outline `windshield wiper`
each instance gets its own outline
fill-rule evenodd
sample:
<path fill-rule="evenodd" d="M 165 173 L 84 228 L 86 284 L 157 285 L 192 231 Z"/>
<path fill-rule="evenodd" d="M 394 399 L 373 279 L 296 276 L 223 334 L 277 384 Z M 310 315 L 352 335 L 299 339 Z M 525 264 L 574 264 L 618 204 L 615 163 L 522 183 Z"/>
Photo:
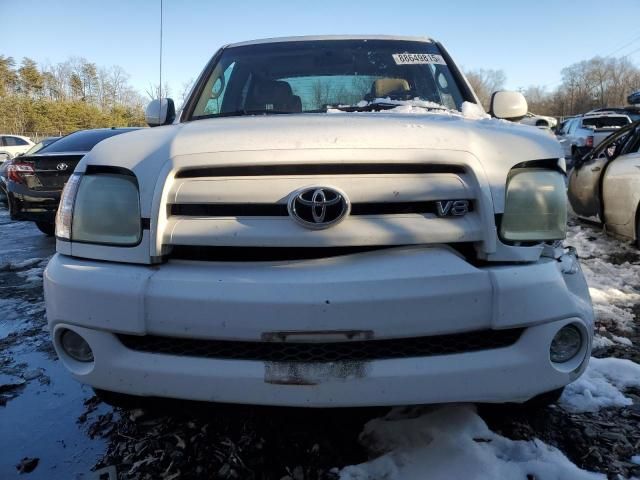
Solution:
<path fill-rule="evenodd" d="M 355 105 L 327 105 L 325 111 L 328 111 L 330 109 L 334 109 L 339 110 L 345 112 L 368 112 L 386 110 L 395 108 L 400 105 L 384 103 L 375 103 L 373 102 L 366 105 L 361 106 Z"/>
<path fill-rule="evenodd" d="M 202 115 L 193 117 L 193 120 L 197 120 L 204 119 L 222 117 L 245 116 L 267 115 L 272 114 L 278 115 L 285 114 L 293 114 L 297 112 L 285 111 L 274 110 L 268 109 L 254 109 L 250 110 L 242 109 L 240 110 L 210 114 Z"/>
<path fill-rule="evenodd" d="M 248 115 L 246 116 L 258 115 L 262 115 L 277 114 L 275 115 L 284 114 L 291 114 L 296 112 L 287 111 L 283 111 L 268 109 L 252 109 L 250 110 L 244 109 L 228 112 L 221 112 L 215 116 L 241 116 Z"/>
<path fill-rule="evenodd" d="M 366 105 L 327 105 L 326 110 L 334 109 L 346 112 L 367 112 L 388 110 L 403 106 L 408 106 L 422 108 L 426 110 L 431 110 L 454 111 L 449 108 L 429 102 L 419 100 L 413 101 L 394 101 L 390 99 L 386 100 L 382 99 L 377 99 L 367 103 Z"/>

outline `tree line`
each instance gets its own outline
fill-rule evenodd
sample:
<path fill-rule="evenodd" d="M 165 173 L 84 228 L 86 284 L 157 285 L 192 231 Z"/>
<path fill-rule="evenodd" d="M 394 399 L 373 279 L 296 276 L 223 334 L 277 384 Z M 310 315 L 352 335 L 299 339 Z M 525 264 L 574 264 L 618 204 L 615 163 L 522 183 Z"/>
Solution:
<path fill-rule="evenodd" d="M 118 126 L 144 126 L 145 98 L 129 84 L 129 76 L 120 66 L 100 67 L 82 57 L 74 57 L 57 64 L 39 65 L 30 58 L 23 58 L 19 65 L 13 57 L 0 55 L 0 133 L 28 134 L 41 136 L 66 134 L 79 129 Z M 640 89 L 640 69 L 626 57 L 597 57 L 570 65 L 561 71 L 562 80 L 557 87 L 531 86 L 521 89 L 529 104 L 529 110 L 537 114 L 564 117 L 586 112 L 592 109 L 627 105 L 627 95 Z M 503 88 L 507 80 L 503 70 L 480 69 L 466 71 L 466 75 L 486 109 L 492 92 Z M 146 93 L 149 97 L 157 96 L 160 88 L 152 84 Z M 164 85 L 163 96 L 169 95 L 169 85 Z M 182 98 L 189 89 L 185 83 Z"/>
<path fill-rule="evenodd" d="M 13 57 L 0 55 L 0 133 L 26 134 L 42 136 L 67 134 L 79 129 L 118 126 L 144 126 L 144 108 L 145 100 L 129 83 L 129 76 L 120 66 L 99 67 L 83 58 L 74 57 L 64 62 L 51 65 L 39 65 L 30 58 L 23 58 L 19 65 Z"/>
<path fill-rule="evenodd" d="M 627 106 L 627 97 L 635 91 L 640 90 L 640 70 L 627 56 L 616 58 L 597 56 L 591 59 L 572 64 L 561 71 L 562 81 L 556 88 L 551 89 L 545 86 L 530 86 L 521 90 L 528 102 L 530 111 L 537 114 L 558 117 L 564 117 L 583 113 L 599 108 Z M 466 75 L 484 106 L 488 108 L 491 93 L 504 87 L 506 76 L 503 70 L 481 70 L 467 70 Z"/>

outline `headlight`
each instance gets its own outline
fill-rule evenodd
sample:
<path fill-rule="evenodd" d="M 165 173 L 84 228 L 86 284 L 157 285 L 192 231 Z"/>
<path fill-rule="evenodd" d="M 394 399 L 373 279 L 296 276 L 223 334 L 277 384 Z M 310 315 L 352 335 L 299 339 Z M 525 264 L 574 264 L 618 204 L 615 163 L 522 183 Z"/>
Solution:
<path fill-rule="evenodd" d="M 56 221 L 56 237 L 78 242 L 123 246 L 133 246 L 139 244 L 141 237 L 141 220 L 138 185 L 136 179 L 133 175 L 110 173 L 73 175 L 65 187 L 62 197 Z"/>
<path fill-rule="evenodd" d="M 502 239 L 517 242 L 542 241 L 564 239 L 566 235 L 567 209 L 566 189 L 563 175 L 558 172 L 550 170 L 521 168 L 512 170 L 507 180 L 505 202 L 505 209 L 502 219 L 500 231 Z"/>

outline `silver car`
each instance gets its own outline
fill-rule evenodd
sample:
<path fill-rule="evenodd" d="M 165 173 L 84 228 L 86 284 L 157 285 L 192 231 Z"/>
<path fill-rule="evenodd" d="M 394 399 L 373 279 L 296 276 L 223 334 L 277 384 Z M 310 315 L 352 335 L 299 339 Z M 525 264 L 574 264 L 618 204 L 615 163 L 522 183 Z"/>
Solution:
<path fill-rule="evenodd" d="M 580 217 L 602 223 L 608 232 L 625 239 L 634 241 L 640 249 L 640 122 L 636 122 L 628 126 L 620 129 L 583 158 L 578 160 L 570 176 L 568 196 L 574 212 Z"/>

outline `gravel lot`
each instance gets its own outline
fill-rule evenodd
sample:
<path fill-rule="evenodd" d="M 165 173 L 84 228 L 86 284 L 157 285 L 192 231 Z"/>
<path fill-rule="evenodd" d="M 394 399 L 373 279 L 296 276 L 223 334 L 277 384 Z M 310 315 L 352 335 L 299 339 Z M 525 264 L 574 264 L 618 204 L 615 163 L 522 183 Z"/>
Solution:
<path fill-rule="evenodd" d="M 483 433 L 468 438 L 480 450 L 464 449 L 450 460 L 473 465 L 477 458 L 518 466 L 521 480 L 555 478 L 632 478 L 640 475 L 640 467 L 631 458 L 640 455 L 640 389 L 637 382 L 615 379 L 605 361 L 590 366 L 589 375 L 555 406 L 536 410 L 513 406 L 468 406 L 341 410 L 309 410 L 163 402 L 145 408 L 113 409 L 99 402 L 90 389 L 76 383 L 65 373 L 49 344 L 42 294 L 42 272 L 54 250 L 54 242 L 41 234 L 29 223 L 10 223 L 6 209 L 0 204 L 0 427 L 0 478 L 73 479 L 77 478 L 168 479 L 214 478 L 289 479 L 351 478 L 356 479 L 439 478 L 432 465 L 423 462 L 447 433 L 432 426 L 443 415 L 473 423 Z M 638 318 L 640 314 L 640 257 L 634 248 L 608 238 L 593 227 L 573 223 L 567 244 L 577 247 L 591 288 L 598 320 L 595 357 L 631 359 L 627 367 L 634 369 L 640 361 Z M 545 470 L 539 466 L 548 461 L 556 470 Z M 425 477 L 409 476 L 420 467 Z M 575 405 L 597 406 L 588 411 Z M 579 469 L 602 474 L 594 477 Z"/>

